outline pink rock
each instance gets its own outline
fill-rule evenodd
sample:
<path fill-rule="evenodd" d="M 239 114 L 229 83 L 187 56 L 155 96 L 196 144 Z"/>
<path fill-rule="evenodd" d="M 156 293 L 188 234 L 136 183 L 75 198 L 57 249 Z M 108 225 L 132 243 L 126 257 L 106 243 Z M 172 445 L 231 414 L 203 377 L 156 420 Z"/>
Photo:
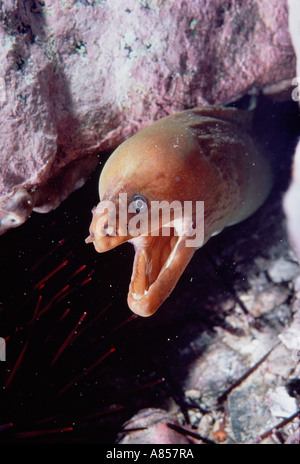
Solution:
<path fill-rule="evenodd" d="M 123 432 L 120 433 L 119 442 L 121 444 L 188 444 L 195 443 L 195 440 L 189 438 L 181 434 L 166 425 L 169 424 L 180 426 L 173 416 L 162 410 L 150 408 L 141 410 L 126 423 L 123 428 Z"/>
<path fill-rule="evenodd" d="M 295 58 L 288 30 L 287 0 L 272 2 L 265 0 L 214 0 L 209 2 L 205 0 L 161 2 L 157 0 L 115 0 L 99 1 L 53 0 L 20 2 L 16 0 L 5 0 L 0 9 L 0 125 L 1 129 L 0 146 L 0 220 L 4 231 L 25 221 L 31 209 L 44 212 L 55 207 L 76 188 L 81 185 L 97 163 L 96 155 L 103 150 L 114 147 L 145 125 L 167 114 L 198 105 L 233 101 L 254 87 L 258 89 L 294 76 Z M 62 188 L 48 189 L 58 175 Z M 24 194 L 16 194 L 20 188 Z"/>

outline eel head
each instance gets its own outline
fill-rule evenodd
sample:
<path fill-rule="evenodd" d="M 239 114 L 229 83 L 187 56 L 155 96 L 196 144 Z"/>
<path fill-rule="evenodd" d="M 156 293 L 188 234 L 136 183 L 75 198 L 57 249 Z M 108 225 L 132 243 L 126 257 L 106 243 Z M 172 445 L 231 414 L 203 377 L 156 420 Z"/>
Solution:
<path fill-rule="evenodd" d="M 172 291 L 197 248 L 192 244 L 195 225 L 195 209 L 183 213 L 184 201 L 193 198 L 194 186 L 190 175 L 194 166 L 186 165 L 186 161 L 170 152 L 164 145 L 165 138 L 156 133 L 152 136 L 139 138 L 140 134 L 129 139 L 116 149 L 106 163 L 100 175 L 99 186 L 100 203 L 93 210 L 93 217 L 90 227 L 90 234 L 86 242 L 92 242 L 99 253 L 107 251 L 127 241 L 134 245 L 135 255 L 128 297 L 128 305 L 133 312 L 142 316 L 149 316 L 155 313 L 158 308 Z M 177 132 L 175 136 L 173 145 L 179 146 L 178 153 L 182 153 L 180 143 L 187 145 L 186 136 Z M 164 200 L 166 208 L 171 207 L 165 215 Z M 171 204 L 176 199 L 175 203 Z"/>

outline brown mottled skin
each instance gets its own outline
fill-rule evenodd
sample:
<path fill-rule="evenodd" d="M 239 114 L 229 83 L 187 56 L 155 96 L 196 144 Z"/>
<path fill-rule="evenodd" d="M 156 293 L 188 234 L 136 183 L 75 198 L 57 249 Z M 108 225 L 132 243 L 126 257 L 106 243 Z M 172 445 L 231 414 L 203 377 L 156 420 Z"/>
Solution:
<path fill-rule="evenodd" d="M 272 176 L 269 162 L 261 152 L 249 132 L 251 121 L 250 113 L 234 109 L 214 106 L 197 108 L 166 117 L 145 128 L 121 144 L 110 157 L 105 165 L 100 177 L 99 186 L 100 199 L 113 201 L 118 209 L 118 194 L 127 192 L 128 204 L 132 202 L 134 195 L 141 195 L 147 200 L 148 208 L 152 200 L 183 201 L 204 201 L 204 243 L 213 235 L 218 233 L 227 226 L 241 221 L 253 213 L 265 200 L 272 186 Z M 103 228 L 108 219 L 96 207 L 93 211 L 93 217 L 87 242 L 93 242 L 97 252 L 105 252 L 126 241 L 133 243 L 135 247 L 135 257 L 128 297 L 128 304 L 132 311 L 142 316 L 152 315 L 170 294 L 197 248 L 186 246 L 187 234 L 185 230 L 195 224 L 195 210 L 179 237 L 152 236 L 151 233 L 137 237 L 127 236 L 103 236 Z M 176 250 L 167 264 L 166 263 L 175 246 Z M 129 221 L 133 216 L 133 212 L 127 216 Z"/>

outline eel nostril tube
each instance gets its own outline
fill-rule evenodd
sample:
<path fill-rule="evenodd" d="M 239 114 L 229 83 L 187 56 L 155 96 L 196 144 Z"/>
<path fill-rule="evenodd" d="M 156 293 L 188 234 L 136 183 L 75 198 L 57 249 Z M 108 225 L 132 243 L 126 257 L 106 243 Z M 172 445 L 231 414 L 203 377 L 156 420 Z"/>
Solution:
<path fill-rule="evenodd" d="M 94 242 L 94 234 L 93 232 L 85 239 L 85 243 L 90 243 Z"/>

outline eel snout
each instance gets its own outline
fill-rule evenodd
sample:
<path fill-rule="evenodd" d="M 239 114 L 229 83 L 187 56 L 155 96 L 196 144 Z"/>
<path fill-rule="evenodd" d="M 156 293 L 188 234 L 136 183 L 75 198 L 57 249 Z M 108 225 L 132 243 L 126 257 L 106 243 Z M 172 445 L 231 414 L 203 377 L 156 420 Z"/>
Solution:
<path fill-rule="evenodd" d="M 101 253 L 110 250 L 124 242 L 128 240 L 127 235 L 120 234 L 120 229 L 116 224 L 116 218 L 113 213 L 114 210 L 111 207 L 111 205 L 104 201 L 101 201 L 97 206 L 92 209 L 93 218 L 89 230 L 89 236 L 85 240 L 86 243 L 93 243 L 95 248 L 97 252 Z"/>

